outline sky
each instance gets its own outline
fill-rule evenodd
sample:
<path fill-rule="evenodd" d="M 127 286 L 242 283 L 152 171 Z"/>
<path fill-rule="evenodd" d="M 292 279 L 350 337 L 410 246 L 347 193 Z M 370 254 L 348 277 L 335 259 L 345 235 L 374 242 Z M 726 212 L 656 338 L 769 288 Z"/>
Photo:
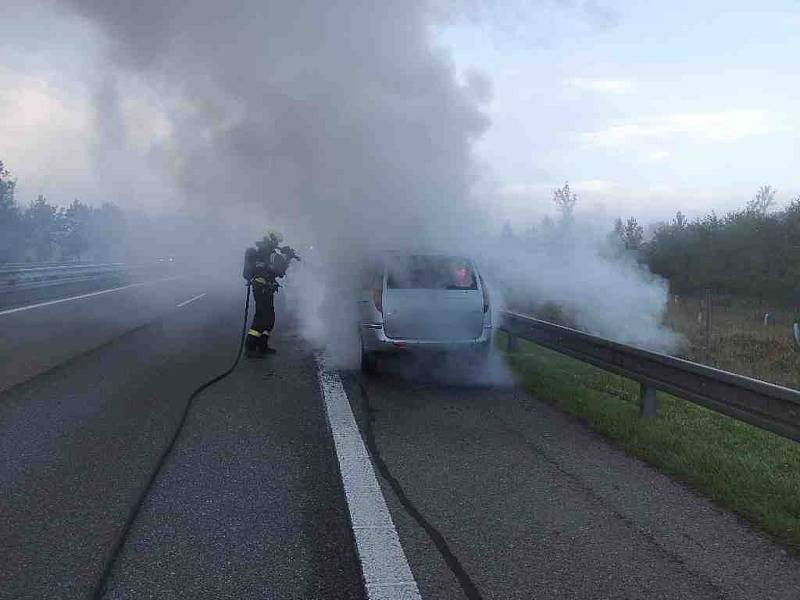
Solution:
<path fill-rule="evenodd" d="M 689 1 L 655 2 L 577 2 L 531 8 L 530 3 L 511 1 L 499 12 L 492 6 L 492 18 L 463 19 L 441 34 L 462 69 L 474 68 L 490 75 L 494 93 L 489 109 L 492 125 L 479 144 L 478 152 L 489 166 L 509 214 L 548 206 L 553 187 L 569 181 L 585 205 L 595 205 L 613 214 L 634 215 L 644 220 L 667 218 L 677 210 L 692 215 L 741 207 L 761 184 L 776 186 L 780 203 L 800 195 L 800 106 L 796 101 L 800 88 L 800 5 L 796 2 Z"/>
<path fill-rule="evenodd" d="M 580 195 L 580 209 L 613 217 L 635 216 L 645 223 L 668 218 L 678 210 L 692 216 L 742 207 L 761 184 L 777 187 L 779 204 L 800 194 L 800 76 L 800 6 L 795 2 L 653 2 L 601 0 L 544 1 L 540 2 L 467 0 L 436 23 L 433 36 L 464 78 L 479 74 L 491 98 L 485 106 L 491 123 L 475 147 L 483 175 L 474 192 L 485 197 L 499 218 L 532 223 L 551 211 L 552 189 L 568 182 Z M 95 204 L 107 200 L 152 211 L 161 207 L 163 191 L 147 175 L 147 158 L 155 142 L 170 135 L 169 123 L 159 116 L 163 99 L 132 82 L 120 82 L 122 121 L 140 160 L 122 167 L 143 172 L 137 190 L 121 189 L 107 173 L 115 164 L 101 155 L 95 109 L 98 85 L 105 75 L 96 57 L 103 42 L 75 18 L 59 12 L 47 3 L 4 0 L 4 17 L 0 24 L 0 157 L 19 179 L 19 200 L 26 203 L 42 192 L 54 203 L 66 204 L 76 197 Z"/>

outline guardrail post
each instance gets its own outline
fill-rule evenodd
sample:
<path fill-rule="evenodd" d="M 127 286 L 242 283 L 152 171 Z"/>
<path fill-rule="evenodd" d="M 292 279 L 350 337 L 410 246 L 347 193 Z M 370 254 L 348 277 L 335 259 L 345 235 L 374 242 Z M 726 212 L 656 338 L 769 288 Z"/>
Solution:
<path fill-rule="evenodd" d="M 519 338 L 509 332 L 507 335 L 507 350 L 510 354 L 510 352 L 517 352 L 519 349 Z"/>
<path fill-rule="evenodd" d="M 640 383 L 640 413 L 642 418 L 654 418 L 657 414 L 658 406 L 658 402 L 655 388 L 645 383 Z"/>

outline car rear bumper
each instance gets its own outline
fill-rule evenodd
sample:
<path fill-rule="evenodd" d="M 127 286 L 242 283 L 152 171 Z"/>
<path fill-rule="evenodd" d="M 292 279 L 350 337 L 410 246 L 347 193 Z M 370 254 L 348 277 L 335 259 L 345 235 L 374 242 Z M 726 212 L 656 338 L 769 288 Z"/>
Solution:
<path fill-rule="evenodd" d="M 470 339 L 440 340 L 397 339 L 387 337 L 382 324 L 362 323 L 361 328 L 361 339 L 365 351 L 372 353 L 396 352 L 407 350 L 440 352 L 468 350 L 481 348 L 489 344 L 492 336 L 492 326 L 484 324 L 480 337 Z"/>

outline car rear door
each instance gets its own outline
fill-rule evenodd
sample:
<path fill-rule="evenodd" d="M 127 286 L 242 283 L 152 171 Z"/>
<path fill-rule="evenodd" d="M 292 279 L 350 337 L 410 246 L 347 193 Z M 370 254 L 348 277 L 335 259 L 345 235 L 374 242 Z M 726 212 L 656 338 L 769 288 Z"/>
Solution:
<path fill-rule="evenodd" d="M 458 267 L 463 264 L 468 265 L 469 289 L 460 289 L 454 286 L 444 289 L 440 285 L 412 279 L 411 283 L 394 285 L 391 274 L 387 275 L 383 298 L 384 330 L 387 336 L 392 339 L 445 342 L 471 340 L 481 336 L 483 324 L 483 298 L 474 269 L 467 260 L 437 257 L 426 261 L 440 269 L 442 265 Z"/>

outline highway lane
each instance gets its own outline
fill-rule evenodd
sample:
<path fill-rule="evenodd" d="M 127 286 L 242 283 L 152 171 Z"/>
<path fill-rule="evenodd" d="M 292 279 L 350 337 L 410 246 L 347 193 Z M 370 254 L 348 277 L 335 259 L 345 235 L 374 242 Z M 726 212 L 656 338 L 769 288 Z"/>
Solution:
<path fill-rule="evenodd" d="M 43 300 L 33 305 L 0 310 L 0 385 L 0 392 L 44 372 L 70 358 L 106 343 L 124 333 L 151 321 L 180 302 L 206 289 L 207 284 L 190 279 L 168 277 L 123 286 L 54 300 Z"/>
<path fill-rule="evenodd" d="M 561 412 L 512 387 L 469 385 L 441 384 L 434 369 L 423 375 L 401 363 L 389 363 L 384 374 L 369 378 L 353 375 L 345 378 L 346 390 L 366 436 L 369 414 L 378 451 L 412 504 L 445 540 L 449 551 L 485 598 L 502 599 L 626 598 L 669 599 L 798 599 L 800 592 L 800 562 L 730 514 L 620 451 Z M 421 592 L 425 598 L 465 598 L 460 584 L 427 534 L 405 509 L 384 478 L 384 492 Z"/>
<path fill-rule="evenodd" d="M 456 364 L 443 384 L 439 364 L 414 368 L 398 361 L 376 378 L 343 372 L 344 386 L 365 438 L 372 441 L 406 497 L 444 541 L 438 548 L 384 478 L 379 479 L 414 575 L 425 598 L 466 598 L 456 574 L 473 582 L 481 598 L 796 598 L 800 583 L 800 563 L 729 514 L 616 449 L 558 411 L 520 392 L 496 373 L 490 385 L 480 385 Z M 19 380 L 0 395 L 0 598 L 84 598 L 92 591 L 126 516 L 180 416 L 184 401 L 196 386 L 227 367 L 235 353 L 243 299 L 238 284 L 212 288 L 175 284 L 141 287 L 14 313 L 15 339 L 3 343 Z M 364 593 L 331 438 L 325 420 L 313 352 L 293 331 L 284 313 L 275 342 L 281 354 L 265 361 L 244 361 L 231 376 L 200 395 L 174 450 L 145 502 L 111 574 L 105 598 L 364 598 Z M 36 370 L 25 371 L 25 360 L 41 346 L 56 346 Z M 49 328 L 60 322 L 72 336 L 46 336 Z"/>
<path fill-rule="evenodd" d="M 0 598 L 86 598 L 95 586 L 124 521 L 178 421 L 186 398 L 194 388 L 229 365 L 236 353 L 243 309 L 243 288 L 236 286 L 229 293 L 178 286 L 123 292 L 115 299 L 113 311 L 103 295 L 21 312 L 28 324 L 45 323 L 40 330 L 14 322 L 21 339 L 12 341 L 18 352 L 33 352 L 39 346 L 31 341 L 49 324 L 62 322 L 68 330 L 71 318 L 103 326 L 102 334 L 73 338 L 51 335 L 47 344 L 64 346 L 50 357 L 75 356 L 5 390 L 0 400 Z M 291 348 L 289 341 L 277 376 L 264 361 L 242 364 L 229 381 L 201 396 L 175 451 L 147 501 L 112 575 L 107 597 L 361 598 L 362 590 L 338 477 L 308 351 Z M 37 310 L 53 311 L 34 320 Z"/>
<path fill-rule="evenodd" d="M 296 600 L 323 598 L 346 600 L 364 598 L 357 558 L 351 538 L 347 510 L 341 493 L 337 462 L 320 401 L 313 354 L 307 346 L 288 332 L 273 341 L 280 354 L 267 360 L 244 361 L 233 375 L 201 395 L 173 454 L 146 503 L 110 581 L 107 598 L 218 598 Z"/>

